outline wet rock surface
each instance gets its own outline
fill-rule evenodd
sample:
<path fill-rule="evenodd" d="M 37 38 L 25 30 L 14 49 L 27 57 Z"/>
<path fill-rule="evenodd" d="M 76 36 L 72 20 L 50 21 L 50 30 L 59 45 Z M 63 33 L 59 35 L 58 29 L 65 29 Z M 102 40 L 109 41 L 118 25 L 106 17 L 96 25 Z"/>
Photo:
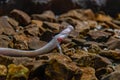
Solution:
<path fill-rule="evenodd" d="M 72 0 L 59 0 L 61 1 L 55 0 L 30 0 L 31 7 L 31 11 L 34 4 L 34 8 L 42 8 L 40 9 L 41 11 L 42 12 L 38 12 L 33 10 L 32 15 L 29 11 L 18 8 L 19 9 L 10 10 L 13 8 L 9 8 L 9 13 L 2 16 L 0 16 L 0 47 L 11 48 L 23 50 L 35 50 L 40 48 L 47 44 L 54 36 L 63 30 L 66 26 L 66 25 L 70 24 L 74 26 L 74 29 L 69 35 L 60 45 L 62 49 L 62 54 L 60 54 L 58 47 L 45 54 L 39 55 L 35 57 L 13 57 L 2 55 L 0 55 L 0 80 L 112 80 L 119 80 L 120 62 L 119 63 L 120 57 L 120 49 L 119 45 L 120 41 L 120 26 L 119 22 L 120 18 L 120 15 L 116 18 L 109 16 L 111 15 L 107 15 L 104 13 L 96 13 L 91 9 L 73 9 L 78 6 L 81 7 L 77 4 L 72 4 Z M 56 15 L 55 11 L 59 11 L 57 12 L 60 13 L 65 12 L 62 14 Z M 22 4 L 22 0 L 17 2 L 18 1 L 17 0 L 13 2 L 15 2 Z M 64 2 L 65 1 L 65 2 L 62 6 L 60 3 Z M 46 7 L 48 8 L 43 8 L 44 5 L 48 6 Z M 26 5 L 27 6 L 24 2 L 23 7 Z M 38 7 L 36 6 L 41 5 L 43 6 Z M 52 4 L 50 4 L 50 1 L 52 1 Z M 62 7 L 64 4 L 65 8 Z M 9 3 L 9 7 L 10 5 L 12 3 Z M 45 10 L 43 12 L 41 9 Z M 66 3 L 70 2 L 70 4 Z M 3 5 L 7 5 L 8 7 L 8 4 Z M 27 0 L 24 1 L 27 2 Z M 10 0 L 7 1 L 12 1 Z M 98 5 L 93 5 L 96 6 Z"/>

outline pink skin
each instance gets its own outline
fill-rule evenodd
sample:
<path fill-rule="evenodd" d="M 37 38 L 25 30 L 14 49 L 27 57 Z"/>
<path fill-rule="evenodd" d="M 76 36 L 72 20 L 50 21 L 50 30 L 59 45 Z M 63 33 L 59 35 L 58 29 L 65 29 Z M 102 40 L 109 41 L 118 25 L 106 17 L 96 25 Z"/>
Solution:
<path fill-rule="evenodd" d="M 0 54 L 3 55 L 10 56 L 23 57 L 21 56 L 28 57 L 32 57 L 43 54 L 50 52 L 51 50 L 58 46 L 58 50 L 59 48 L 60 50 L 59 50 L 61 54 L 63 52 L 61 52 L 61 48 L 59 44 L 62 42 L 60 41 L 63 41 L 70 33 L 74 28 L 72 27 L 74 26 L 68 25 L 66 29 L 65 29 L 54 37 L 50 42 L 41 48 L 36 50 L 30 51 L 21 50 L 8 48 L 0 48 Z"/>

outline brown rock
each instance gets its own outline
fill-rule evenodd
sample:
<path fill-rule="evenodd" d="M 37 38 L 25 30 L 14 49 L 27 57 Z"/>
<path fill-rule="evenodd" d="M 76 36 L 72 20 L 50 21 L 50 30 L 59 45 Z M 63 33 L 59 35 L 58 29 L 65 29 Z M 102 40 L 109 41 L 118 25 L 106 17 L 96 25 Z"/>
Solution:
<path fill-rule="evenodd" d="M 76 58 L 75 62 L 80 66 L 88 66 L 92 67 L 96 69 L 103 67 L 107 67 L 106 66 L 111 64 L 110 60 L 108 60 L 108 59 L 98 55 L 94 54 L 90 54 L 86 55 L 80 55 L 82 56 L 78 55 L 78 58 L 76 55 Z M 75 57 L 74 56 L 74 58 L 75 58 Z M 101 64 L 102 64 L 102 65 L 101 66 Z"/>
<path fill-rule="evenodd" d="M 31 40 L 28 41 L 28 45 L 29 49 L 38 49 L 42 47 L 48 43 L 44 41 L 39 41 L 41 40 L 37 37 L 33 37 L 29 39 Z"/>
<path fill-rule="evenodd" d="M 1 47 L 7 48 L 8 47 L 10 42 L 12 41 L 8 36 L 4 35 L 0 35 L 0 47 Z"/>
<path fill-rule="evenodd" d="M 120 80 L 120 75 L 119 77 L 120 73 L 120 72 L 116 71 L 114 72 L 112 72 L 112 73 L 105 76 L 100 80 Z"/>
<path fill-rule="evenodd" d="M 120 44 L 120 39 L 119 39 L 112 37 L 107 41 L 106 45 L 108 46 L 108 49 L 112 49 L 112 50 L 116 49 L 120 49 L 119 42 Z"/>
<path fill-rule="evenodd" d="M 98 80 L 95 75 L 95 70 L 93 68 L 89 67 L 80 67 L 80 68 L 83 73 L 80 80 Z"/>
<path fill-rule="evenodd" d="M 39 27 L 39 31 L 41 34 L 45 32 L 47 30 L 43 28 L 43 22 L 39 20 L 32 20 L 31 24 L 32 22 L 32 24 L 36 24 L 37 27 Z"/>
<path fill-rule="evenodd" d="M 87 9 L 83 11 L 84 16 L 86 17 L 90 20 L 95 20 L 95 16 L 94 12 L 90 9 Z"/>
<path fill-rule="evenodd" d="M 120 59 L 120 50 L 102 50 L 102 52 L 101 50 L 99 54 L 103 56 L 109 57 L 113 59 Z"/>
<path fill-rule="evenodd" d="M 93 40 L 100 41 L 101 42 L 102 41 L 106 41 L 111 35 L 112 34 L 102 31 L 98 30 L 100 31 L 94 31 L 92 30 L 88 32 L 88 36 Z"/>
<path fill-rule="evenodd" d="M 39 31 L 39 27 L 35 24 L 31 24 L 27 26 L 26 26 L 24 30 L 24 31 L 26 35 L 37 36 L 40 34 Z"/>
<path fill-rule="evenodd" d="M 15 33 L 15 32 L 12 26 L 9 24 L 7 19 L 9 18 L 7 16 L 3 16 L 1 17 L 0 18 L 0 26 L 1 24 L 0 29 L 0 34 L 5 33 L 3 34 L 10 35 L 11 35 Z"/>
<path fill-rule="evenodd" d="M 16 27 L 20 25 L 19 24 L 15 19 L 8 17 L 7 19 L 10 25 L 12 25 L 12 26 L 16 31 Z"/>
<path fill-rule="evenodd" d="M 30 16 L 26 13 L 20 10 L 15 9 L 10 12 L 10 13 L 14 19 L 15 18 L 21 25 L 28 25 L 31 21 L 31 20 Z"/>
<path fill-rule="evenodd" d="M 51 80 L 55 79 L 56 80 L 65 80 L 63 79 L 70 80 L 75 79 L 76 80 L 80 80 L 81 74 L 82 73 L 79 67 L 78 67 L 72 62 L 71 62 L 70 58 L 64 55 L 57 54 L 52 56 L 51 57 L 50 62 L 49 60 L 47 67 L 46 65 L 45 73 L 47 77 L 47 79 Z"/>
<path fill-rule="evenodd" d="M 70 17 L 71 18 L 83 21 L 84 20 L 86 20 L 86 17 L 82 14 L 82 10 L 81 9 L 78 9 L 74 10 L 70 10 L 70 11 L 59 16 L 59 19 Z"/>
<path fill-rule="evenodd" d="M 29 39 L 25 34 L 17 34 L 13 36 L 14 40 L 14 43 L 13 48 L 20 49 L 28 49 L 28 43 L 26 43 L 30 40 Z"/>
<path fill-rule="evenodd" d="M 91 44 L 89 47 L 88 51 L 91 53 L 95 53 L 98 54 L 101 50 L 101 48 L 96 44 Z"/>
<path fill-rule="evenodd" d="M 30 63 L 34 61 L 34 59 L 26 57 L 12 57 L 13 59 L 13 64 L 19 65 L 20 64 L 24 65 L 25 66 Z"/>
<path fill-rule="evenodd" d="M 40 20 L 45 21 L 54 22 L 55 20 L 55 14 L 51 11 L 45 11 L 44 13 L 40 14 L 33 14 L 32 17 L 34 20 Z"/>
<path fill-rule="evenodd" d="M 79 33 L 83 35 L 86 35 L 90 28 L 90 26 L 88 22 L 86 21 L 81 21 L 75 18 L 75 20 L 73 16 L 72 18 L 68 16 L 69 17 L 62 17 L 57 20 L 61 21 L 65 21 L 73 25 L 74 25 L 75 28 L 75 32 Z"/>
<path fill-rule="evenodd" d="M 111 21 L 106 21 L 105 23 L 111 28 L 116 29 L 120 29 L 119 25 L 117 25 Z"/>
<path fill-rule="evenodd" d="M 96 20 L 99 21 L 103 22 L 106 21 L 104 22 L 110 21 L 113 19 L 109 16 L 101 14 L 97 14 Z"/>
<path fill-rule="evenodd" d="M 0 80 L 6 80 L 7 72 L 7 67 L 4 65 L 0 65 Z"/>
<path fill-rule="evenodd" d="M 43 24 L 43 28 L 52 30 L 54 33 L 58 33 L 59 31 L 59 29 L 61 25 L 57 23 L 44 22 Z"/>
<path fill-rule="evenodd" d="M 6 76 L 7 74 L 7 67 L 4 65 L 0 65 L 0 76 Z"/>

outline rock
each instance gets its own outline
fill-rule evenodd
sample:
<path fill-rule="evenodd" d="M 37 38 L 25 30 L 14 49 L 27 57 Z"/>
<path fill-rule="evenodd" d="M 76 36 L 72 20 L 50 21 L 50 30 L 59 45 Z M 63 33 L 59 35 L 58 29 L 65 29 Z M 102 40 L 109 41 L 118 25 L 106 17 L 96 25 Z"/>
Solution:
<path fill-rule="evenodd" d="M 112 73 L 105 76 L 100 80 L 120 80 L 120 75 L 119 77 L 120 73 L 120 72 L 116 71 L 114 72 L 112 72 Z"/>
<path fill-rule="evenodd" d="M 48 42 L 51 40 L 52 40 L 52 39 L 54 35 L 54 33 L 50 30 L 46 30 L 42 35 L 41 33 L 40 40 Z"/>
<path fill-rule="evenodd" d="M 52 30 L 54 33 L 58 33 L 60 29 L 60 27 L 61 25 L 57 23 L 45 22 L 43 24 L 43 28 Z"/>
<path fill-rule="evenodd" d="M 25 67 L 22 65 L 17 65 L 11 64 L 9 65 L 8 66 L 8 71 L 7 80 L 13 80 L 20 79 L 27 80 L 28 78 L 29 73 L 29 69 Z"/>
<path fill-rule="evenodd" d="M 72 41 L 73 42 L 80 46 L 84 46 L 84 44 L 86 41 L 87 40 L 77 38 L 73 38 Z"/>
<path fill-rule="evenodd" d="M 30 39 L 28 43 L 28 45 L 29 49 L 33 50 L 38 49 L 42 47 L 48 43 L 44 41 L 42 41 L 37 37 L 34 37 L 30 38 Z"/>
<path fill-rule="evenodd" d="M 78 55 L 78 58 L 76 55 L 74 58 L 75 60 L 74 61 L 78 64 L 76 65 L 83 66 L 88 66 L 92 67 L 96 69 L 103 67 L 107 67 L 105 66 L 112 64 L 110 60 L 104 57 L 94 54 L 88 54 L 84 55 L 80 55 L 82 56 Z M 102 65 L 101 66 L 101 64 L 102 64 Z"/>
<path fill-rule="evenodd" d="M 8 66 L 8 65 L 13 63 L 13 58 L 6 56 L 0 55 L 0 64 L 3 65 Z"/>
<path fill-rule="evenodd" d="M 110 16 L 101 14 L 97 14 L 96 19 L 98 21 L 104 22 L 108 22 L 112 20 L 112 18 Z"/>
<path fill-rule="evenodd" d="M 120 50 L 101 50 L 99 54 L 103 56 L 109 57 L 113 59 L 118 59 L 119 61 L 120 57 Z"/>
<path fill-rule="evenodd" d="M 70 11 L 59 16 L 59 19 L 70 17 L 74 19 L 81 20 L 81 21 L 86 20 L 87 20 L 87 19 L 82 12 L 84 10 L 78 9 L 74 10 L 70 10 Z"/>
<path fill-rule="evenodd" d="M 26 13 L 20 10 L 15 9 L 11 11 L 10 14 L 10 15 L 22 25 L 28 25 L 31 21 L 31 20 L 30 16 Z"/>
<path fill-rule="evenodd" d="M 93 68 L 89 67 L 80 67 L 82 72 L 83 72 L 83 73 L 80 80 L 98 80 L 95 75 L 95 70 Z"/>
<path fill-rule="evenodd" d="M 9 47 L 9 45 L 12 40 L 13 39 L 8 38 L 10 37 L 5 35 L 0 35 L 0 47 L 4 47 L 5 48 Z"/>
<path fill-rule="evenodd" d="M 1 24 L 0 29 L 0 34 L 2 34 L 2 33 L 7 35 L 11 35 L 15 34 L 15 32 L 12 26 L 9 24 L 7 19 L 9 18 L 7 16 L 3 16 L 1 17 L 0 18 L 0 26 Z"/>
<path fill-rule="evenodd" d="M 99 80 L 101 80 L 101 78 L 113 72 L 114 72 L 113 66 L 112 68 L 111 65 L 106 66 L 108 67 L 104 67 L 97 69 L 95 74 Z"/>
<path fill-rule="evenodd" d="M 8 17 L 7 19 L 9 23 L 14 29 L 15 30 L 17 30 L 17 28 L 19 25 L 19 24 L 15 19 Z"/>
<path fill-rule="evenodd" d="M 97 31 L 92 30 L 88 32 L 88 34 L 89 38 L 98 42 L 103 42 L 107 41 L 107 40 L 111 35 L 112 34 L 102 31 L 99 30 Z"/>
<path fill-rule="evenodd" d="M 90 9 L 87 9 L 83 11 L 84 16 L 87 17 L 88 20 L 95 20 L 95 16 L 94 12 Z"/>
<path fill-rule="evenodd" d="M 7 67 L 4 65 L 0 65 L 0 80 L 6 80 L 7 72 Z"/>
<path fill-rule="evenodd" d="M 105 23 L 111 28 L 116 29 L 120 29 L 119 25 L 117 25 L 111 21 L 106 21 Z"/>
<path fill-rule="evenodd" d="M 80 67 L 79 69 L 76 65 L 69 62 L 69 64 L 66 63 L 68 62 L 62 62 L 62 63 L 56 60 L 57 59 L 54 59 L 50 60 L 50 61 L 47 66 L 45 70 L 45 73 L 47 77 L 47 79 L 55 79 L 60 80 L 65 79 L 70 80 L 75 79 L 75 80 L 80 78 L 81 76 L 81 72 Z"/>
<path fill-rule="evenodd" d="M 7 74 L 7 67 L 4 65 L 0 65 L 0 76 L 6 76 Z"/>
<path fill-rule="evenodd" d="M 88 49 L 88 50 L 90 53 L 94 53 L 99 54 L 99 53 L 102 49 L 96 44 L 91 44 Z"/>
<path fill-rule="evenodd" d="M 99 43 L 94 41 L 86 41 L 84 44 L 84 46 L 91 47 L 91 48 L 95 46 L 97 47 L 98 45 L 98 47 L 102 48 L 102 49 L 107 47 L 108 46 L 103 43 Z"/>
<path fill-rule="evenodd" d="M 40 34 L 44 33 L 46 29 L 43 28 L 43 21 L 37 20 L 32 20 L 31 24 L 32 22 L 32 24 L 36 24 L 36 25 L 39 29 L 39 34 Z"/>
<path fill-rule="evenodd" d="M 116 50 L 114 49 L 120 49 L 119 42 L 120 44 L 120 39 L 119 39 L 112 37 L 106 42 L 107 47 L 108 45 L 108 49 Z"/>
<path fill-rule="evenodd" d="M 24 28 L 24 32 L 26 35 L 37 36 L 40 34 L 39 31 L 39 27 L 35 24 L 31 24 L 29 25 Z"/>
<path fill-rule="evenodd" d="M 57 54 L 56 56 L 52 56 L 52 57 L 48 63 L 47 67 L 46 65 L 45 73 L 47 77 L 47 79 L 52 80 L 50 79 L 62 80 L 67 79 L 65 80 L 70 80 L 75 79 L 76 80 L 80 80 L 81 74 L 82 73 L 79 67 L 77 67 L 74 63 L 70 61 L 68 57 L 64 55 L 60 55 L 58 56 Z"/>
<path fill-rule="evenodd" d="M 32 64 L 30 63 L 32 66 L 33 64 L 33 66 L 30 76 L 30 80 L 36 79 L 35 78 L 35 77 L 39 79 L 54 80 L 52 79 L 62 80 L 60 79 L 72 80 L 70 79 L 80 80 L 81 75 L 82 73 L 79 67 L 76 66 L 68 56 L 63 55 L 56 53 L 50 53 L 48 54 L 40 55 L 36 57 L 36 61 L 33 61 Z"/>
<path fill-rule="evenodd" d="M 17 34 L 13 36 L 14 40 L 14 43 L 13 48 L 20 49 L 28 49 L 28 43 L 26 43 L 30 40 L 29 39 L 26 35 L 22 33 L 23 34 Z"/>
<path fill-rule="evenodd" d="M 120 71 L 120 64 L 119 64 L 115 66 L 115 71 Z"/>
<path fill-rule="evenodd" d="M 55 20 L 55 14 L 51 11 L 46 11 L 41 14 L 33 14 L 32 17 L 34 20 L 40 20 L 45 21 L 54 22 Z"/>
<path fill-rule="evenodd" d="M 34 59 L 27 57 L 12 57 L 13 61 L 12 60 L 13 64 L 17 65 L 21 64 L 25 66 L 30 63 L 34 61 Z"/>

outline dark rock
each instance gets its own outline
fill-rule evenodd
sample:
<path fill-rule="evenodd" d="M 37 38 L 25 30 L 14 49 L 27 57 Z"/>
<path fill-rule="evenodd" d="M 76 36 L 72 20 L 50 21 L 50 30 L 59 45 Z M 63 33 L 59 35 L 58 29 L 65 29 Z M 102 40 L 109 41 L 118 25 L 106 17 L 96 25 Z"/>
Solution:
<path fill-rule="evenodd" d="M 77 38 L 73 38 L 72 41 L 73 42 L 80 46 L 83 46 L 86 41 L 87 40 Z"/>
<path fill-rule="evenodd" d="M 31 62 L 33 63 L 33 66 L 32 71 L 30 77 L 31 77 L 30 80 L 36 77 L 40 79 L 52 80 L 55 79 L 59 80 L 61 79 L 72 80 L 70 79 L 80 80 L 81 75 L 82 73 L 79 67 L 76 66 L 68 56 L 63 55 L 56 53 L 52 53 L 48 54 L 40 55 L 36 57 L 36 61 Z M 59 77 L 56 77 L 57 76 Z"/>
<path fill-rule="evenodd" d="M 54 35 L 54 34 L 51 30 L 47 30 L 40 36 L 40 40 L 48 42 L 51 40 L 52 40 L 52 39 Z"/>
<path fill-rule="evenodd" d="M 90 47 L 91 45 L 91 47 L 95 45 L 101 48 L 106 48 L 108 46 L 103 43 L 99 43 L 94 41 L 86 41 L 84 44 L 84 46 Z"/>
<path fill-rule="evenodd" d="M 11 11 L 10 14 L 10 15 L 22 25 L 28 25 L 31 21 L 31 20 L 30 16 L 26 13 L 20 10 L 15 9 Z"/>
<path fill-rule="evenodd" d="M 8 66 L 8 65 L 13 63 L 13 58 L 6 56 L 0 55 L 0 64 L 3 65 Z"/>
<path fill-rule="evenodd" d="M 55 14 L 51 11 L 46 11 L 41 14 L 33 14 L 32 17 L 34 20 L 40 20 L 45 21 L 54 22 L 55 20 Z"/>
<path fill-rule="evenodd" d="M 97 69 L 95 74 L 99 80 L 101 80 L 101 78 L 115 71 L 114 70 L 111 66 L 108 65 L 107 67 L 104 67 Z"/>
<path fill-rule="evenodd" d="M 120 73 L 120 72 L 116 71 L 114 72 L 112 72 L 112 73 L 105 76 L 100 80 L 120 80 L 120 75 L 119 77 Z"/>

